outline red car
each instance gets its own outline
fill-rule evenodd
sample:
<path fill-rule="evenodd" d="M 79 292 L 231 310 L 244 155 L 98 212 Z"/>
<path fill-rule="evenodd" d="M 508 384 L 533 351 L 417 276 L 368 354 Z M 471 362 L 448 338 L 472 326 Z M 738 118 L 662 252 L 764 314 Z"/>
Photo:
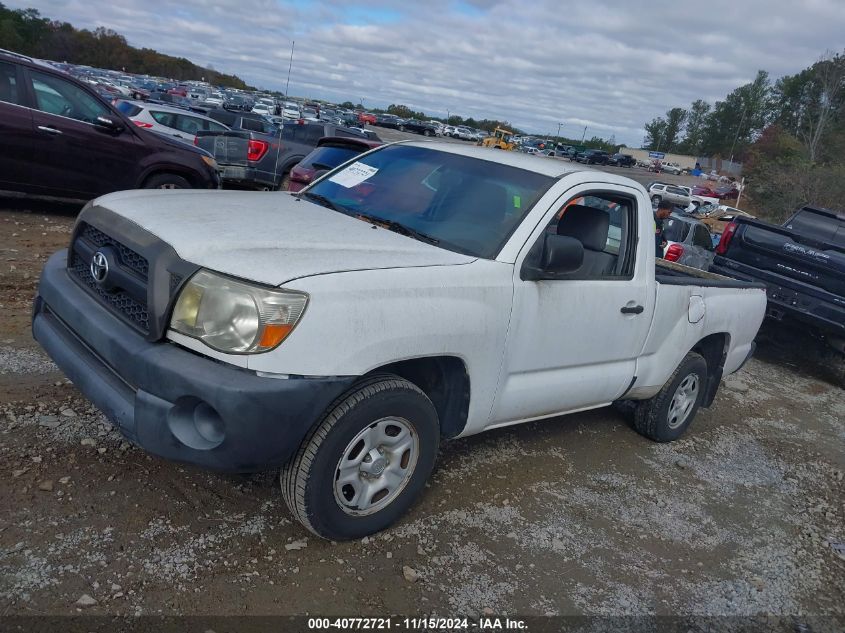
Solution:
<path fill-rule="evenodd" d="M 738 197 L 739 191 L 735 184 L 728 184 L 728 185 L 717 187 L 715 191 L 715 196 L 721 199 L 734 199 Z"/>
<path fill-rule="evenodd" d="M 712 197 L 719 197 L 715 190 L 709 187 L 701 185 L 697 185 L 692 188 L 692 194 L 697 196 Z"/>
<path fill-rule="evenodd" d="M 358 113 L 358 121 L 362 124 L 369 124 L 374 125 L 377 119 L 375 114 L 364 112 Z"/>
<path fill-rule="evenodd" d="M 317 177 L 360 154 L 383 144 L 379 141 L 360 138 L 342 137 L 326 137 L 319 139 L 316 148 L 301 161 L 291 170 L 288 190 L 292 192 L 298 192 L 313 181 Z"/>

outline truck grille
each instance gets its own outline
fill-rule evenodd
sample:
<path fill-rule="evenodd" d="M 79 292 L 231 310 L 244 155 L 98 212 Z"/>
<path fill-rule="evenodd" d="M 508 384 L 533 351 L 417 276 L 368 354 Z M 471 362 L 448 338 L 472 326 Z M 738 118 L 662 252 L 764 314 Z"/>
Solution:
<path fill-rule="evenodd" d="M 71 246 L 71 253 L 68 266 L 69 273 L 105 305 L 129 323 L 146 335 L 150 330 L 149 314 L 146 297 L 146 289 L 149 271 L 149 262 L 145 257 L 94 227 L 86 223 L 82 223 Z M 91 273 L 90 266 L 90 255 L 103 247 L 110 247 L 117 255 L 120 267 L 126 272 L 133 274 L 142 284 L 144 297 L 132 296 L 123 288 L 118 287 L 106 289 L 96 282 Z"/>
<path fill-rule="evenodd" d="M 84 222 L 78 237 L 85 239 L 93 245 L 97 247 L 111 246 L 118 251 L 122 264 L 135 272 L 146 281 L 148 277 L 149 266 L 148 260 L 141 255 L 110 237 L 98 229 Z"/>

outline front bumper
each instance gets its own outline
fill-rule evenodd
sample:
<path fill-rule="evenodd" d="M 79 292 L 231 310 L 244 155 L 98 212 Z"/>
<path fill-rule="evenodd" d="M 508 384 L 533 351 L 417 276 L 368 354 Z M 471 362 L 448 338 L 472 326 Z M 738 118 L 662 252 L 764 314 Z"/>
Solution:
<path fill-rule="evenodd" d="M 83 394 L 90 399 L 129 440 L 152 453 L 171 460 L 199 465 L 210 469 L 234 472 L 255 472 L 280 467 L 292 456 L 311 427 L 321 418 L 328 406 L 354 382 L 355 377 L 301 378 L 276 379 L 258 376 L 252 372 L 193 353 L 169 342 L 150 342 L 110 313 L 67 275 L 65 250 L 51 256 L 43 270 L 34 307 L 32 328 L 34 337 Z"/>
<path fill-rule="evenodd" d="M 274 187 L 278 186 L 279 179 L 274 172 L 260 169 L 257 167 L 252 166 L 230 165 L 222 164 L 221 176 L 222 186 L 228 185 L 236 185 L 246 187 Z"/>

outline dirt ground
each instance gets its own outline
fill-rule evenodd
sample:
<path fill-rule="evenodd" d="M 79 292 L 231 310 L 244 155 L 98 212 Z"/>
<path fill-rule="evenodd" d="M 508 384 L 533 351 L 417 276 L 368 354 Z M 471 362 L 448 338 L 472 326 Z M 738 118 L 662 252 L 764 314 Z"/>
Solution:
<path fill-rule="evenodd" d="M 726 380 L 712 409 L 702 411 L 685 439 L 666 446 L 638 436 L 617 412 L 607 409 L 500 430 L 444 445 L 437 470 L 421 500 L 397 526 L 374 537 L 351 543 L 328 543 L 309 536 L 287 513 L 275 476 L 224 476 L 162 461 L 126 443 L 38 349 L 29 332 L 30 308 L 41 266 L 50 253 L 66 245 L 78 207 L 0 199 L 0 583 L 0 615 L 57 614 L 428 614 L 613 615 L 662 614 L 794 616 L 798 621 L 825 615 L 823 630 L 845 626 L 845 555 L 835 551 L 845 540 L 845 391 L 810 339 L 785 339 L 777 329 L 761 337 L 758 356 L 742 371 Z"/>

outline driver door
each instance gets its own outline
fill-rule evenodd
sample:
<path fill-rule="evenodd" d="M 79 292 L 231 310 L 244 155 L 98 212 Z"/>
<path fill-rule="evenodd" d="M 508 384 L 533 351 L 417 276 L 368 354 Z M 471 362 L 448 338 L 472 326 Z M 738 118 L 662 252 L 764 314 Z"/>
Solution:
<path fill-rule="evenodd" d="M 137 149 L 135 137 L 130 130 L 115 133 L 93 124 L 98 116 L 115 117 L 114 113 L 98 98 L 74 83 L 51 74 L 27 69 L 27 82 L 31 96 L 33 124 L 32 150 L 37 163 L 34 167 L 34 189 L 45 195 L 89 199 L 103 193 L 135 187 L 137 174 Z"/>

